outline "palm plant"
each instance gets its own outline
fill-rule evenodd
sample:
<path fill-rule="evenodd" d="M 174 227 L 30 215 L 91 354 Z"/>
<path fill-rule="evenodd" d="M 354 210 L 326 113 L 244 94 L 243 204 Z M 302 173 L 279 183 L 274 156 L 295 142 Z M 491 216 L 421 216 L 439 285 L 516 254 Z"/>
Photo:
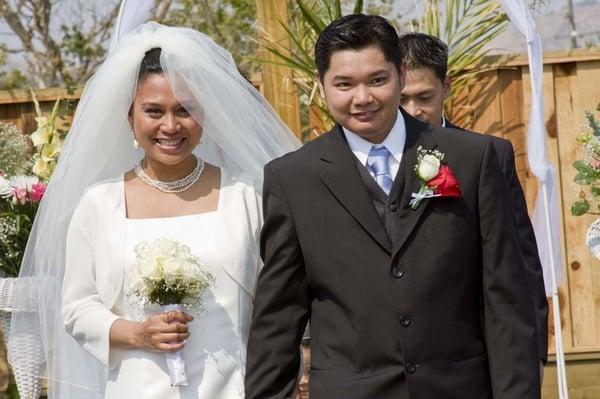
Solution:
<path fill-rule="evenodd" d="M 426 0 L 423 14 L 417 23 L 412 24 L 414 29 L 437 36 L 448 44 L 450 51 L 448 71 L 453 80 L 453 92 L 460 92 L 474 75 L 483 71 L 477 68 L 486 53 L 485 46 L 505 29 L 508 17 L 501 10 L 501 6 L 497 1 L 481 0 Z M 288 47 L 266 37 L 266 50 L 275 56 L 276 61 L 262 61 L 288 67 L 294 70 L 294 81 L 299 89 L 303 105 L 308 108 L 310 117 L 308 130 L 324 132 L 330 126 L 332 121 L 319 91 L 317 79 L 314 72 L 316 68 L 313 51 L 317 37 L 328 24 L 342 15 L 342 5 L 348 5 L 340 0 L 290 0 L 295 4 L 290 21 L 280 21 L 290 38 Z M 364 0 L 355 0 L 351 8 L 354 13 L 360 13 L 366 8 Z"/>
<path fill-rule="evenodd" d="M 318 36 L 329 23 L 342 16 L 342 0 L 292 0 L 297 7 L 291 11 L 294 15 L 290 18 L 290 24 L 285 21 L 280 21 L 289 38 L 290 47 L 283 46 L 275 40 L 266 36 L 266 50 L 275 55 L 276 61 L 261 61 L 291 68 L 294 72 L 294 82 L 299 89 L 303 106 L 307 108 L 310 119 L 308 129 L 304 130 L 305 135 L 315 132 L 327 130 L 332 122 L 324 101 L 319 91 L 319 86 L 315 74 L 316 66 L 313 50 Z M 364 4 L 363 0 L 356 0 L 352 9 L 355 14 L 363 11 Z"/>
<path fill-rule="evenodd" d="M 487 52 L 486 47 L 491 41 L 504 31 L 508 23 L 508 19 L 499 2 L 486 0 L 445 0 L 443 6 L 441 0 L 427 0 L 424 13 L 418 24 L 419 31 L 438 37 L 447 44 L 449 49 L 448 74 L 453 80 L 452 94 L 458 93 L 464 89 L 475 75 L 485 71 L 481 63 Z"/>

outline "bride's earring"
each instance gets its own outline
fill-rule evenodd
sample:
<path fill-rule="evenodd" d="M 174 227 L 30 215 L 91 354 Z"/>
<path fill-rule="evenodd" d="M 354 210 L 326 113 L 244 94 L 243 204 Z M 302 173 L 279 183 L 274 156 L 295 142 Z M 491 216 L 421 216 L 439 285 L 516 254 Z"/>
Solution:
<path fill-rule="evenodd" d="M 133 140 L 133 146 L 135 149 L 139 149 L 140 147 L 139 143 L 136 138 L 135 136 L 135 132 L 132 128 Z"/>

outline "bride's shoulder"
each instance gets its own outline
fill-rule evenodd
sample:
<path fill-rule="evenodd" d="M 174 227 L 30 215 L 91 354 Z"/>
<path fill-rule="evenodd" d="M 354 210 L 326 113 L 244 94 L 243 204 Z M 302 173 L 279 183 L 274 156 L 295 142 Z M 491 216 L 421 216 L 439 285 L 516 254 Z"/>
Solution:
<path fill-rule="evenodd" d="M 119 174 L 121 175 L 111 177 L 94 183 L 87 188 L 84 193 L 84 196 L 92 196 L 92 197 L 108 195 L 108 194 L 115 193 L 122 189 L 124 183 L 124 179 L 123 174 Z"/>
<path fill-rule="evenodd" d="M 253 192 L 261 190 L 261 183 L 258 178 L 251 175 L 247 173 L 239 171 L 226 168 L 221 168 L 222 179 L 222 188 L 230 187 L 236 190 L 251 191 Z"/>
<path fill-rule="evenodd" d="M 79 205 L 88 203 L 105 204 L 112 199 L 120 199 L 124 182 L 122 174 L 120 175 L 101 180 L 92 184 L 86 188 L 82 194 Z"/>

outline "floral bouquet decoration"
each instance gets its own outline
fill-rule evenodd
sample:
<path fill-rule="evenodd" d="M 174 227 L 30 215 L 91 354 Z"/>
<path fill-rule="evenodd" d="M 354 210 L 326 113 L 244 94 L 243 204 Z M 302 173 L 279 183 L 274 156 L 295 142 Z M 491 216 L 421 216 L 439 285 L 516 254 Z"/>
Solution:
<path fill-rule="evenodd" d="M 573 165 L 577 172 L 574 177 L 574 183 L 578 185 L 576 198 L 571 205 L 571 214 L 574 216 L 581 216 L 587 214 L 600 215 L 600 125 L 592 112 L 586 112 L 587 125 L 583 133 L 577 137 L 577 141 L 582 145 L 583 151 L 583 155 L 582 159 L 576 160 Z M 600 259 L 600 219 L 597 219 L 590 227 L 587 233 L 586 242 L 596 257 Z M 596 110 L 600 112 L 600 104 Z"/>
<path fill-rule="evenodd" d="M 29 138 L 25 135 L 21 134 L 15 125 L 7 123 L 0 123 L 0 277 L 18 277 L 24 251 L 38 206 L 46 190 L 46 180 L 31 171 L 31 155 Z"/>
<path fill-rule="evenodd" d="M 200 259 L 192 254 L 189 247 L 177 241 L 168 239 L 157 239 L 151 242 L 144 241 L 135 246 L 136 262 L 129 276 L 128 281 L 130 289 L 129 295 L 140 305 L 159 305 L 162 312 L 177 310 L 192 309 L 199 311 L 203 309 L 201 297 L 214 281 L 213 276 L 204 270 Z M 188 385 L 183 350 L 172 353 L 165 353 L 172 386 Z"/>
<path fill-rule="evenodd" d="M 32 97 L 35 108 L 37 129 L 28 136 L 21 133 L 14 124 L 0 122 L 0 277 L 18 277 L 26 245 L 38 207 L 45 193 L 47 185 L 59 157 L 64 139 L 70 124 L 66 119 L 71 110 L 69 101 L 61 102 L 60 98 L 56 100 L 49 115 L 44 115 L 33 90 Z"/>
<path fill-rule="evenodd" d="M 412 198 L 409 204 L 413 210 L 416 210 L 422 201 L 427 198 L 442 197 L 462 197 L 459 184 L 450 167 L 443 163 L 444 154 L 437 150 L 426 150 L 418 146 L 417 164 L 415 166 L 415 171 L 420 184 L 419 192 L 412 194 Z"/>

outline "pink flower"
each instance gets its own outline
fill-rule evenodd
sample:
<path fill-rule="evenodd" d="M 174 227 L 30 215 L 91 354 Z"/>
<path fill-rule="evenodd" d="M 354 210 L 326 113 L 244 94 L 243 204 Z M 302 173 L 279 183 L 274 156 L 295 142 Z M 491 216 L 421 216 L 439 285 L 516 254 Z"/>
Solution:
<path fill-rule="evenodd" d="M 11 190 L 11 191 L 13 198 L 13 203 L 16 204 L 24 205 L 26 203 L 27 199 L 27 192 L 26 188 L 22 187 L 16 187 Z"/>
<path fill-rule="evenodd" d="M 29 193 L 30 198 L 32 202 L 36 203 L 40 202 L 44 195 L 47 187 L 45 184 L 41 183 L 36 183 L 38 184 L 33 184 Z"/>
<path fill-rule="evenodd" d="M 591 162 L 592 167 L 597 170 L 600 170 L 600 160 L 593 159 Z"/>

